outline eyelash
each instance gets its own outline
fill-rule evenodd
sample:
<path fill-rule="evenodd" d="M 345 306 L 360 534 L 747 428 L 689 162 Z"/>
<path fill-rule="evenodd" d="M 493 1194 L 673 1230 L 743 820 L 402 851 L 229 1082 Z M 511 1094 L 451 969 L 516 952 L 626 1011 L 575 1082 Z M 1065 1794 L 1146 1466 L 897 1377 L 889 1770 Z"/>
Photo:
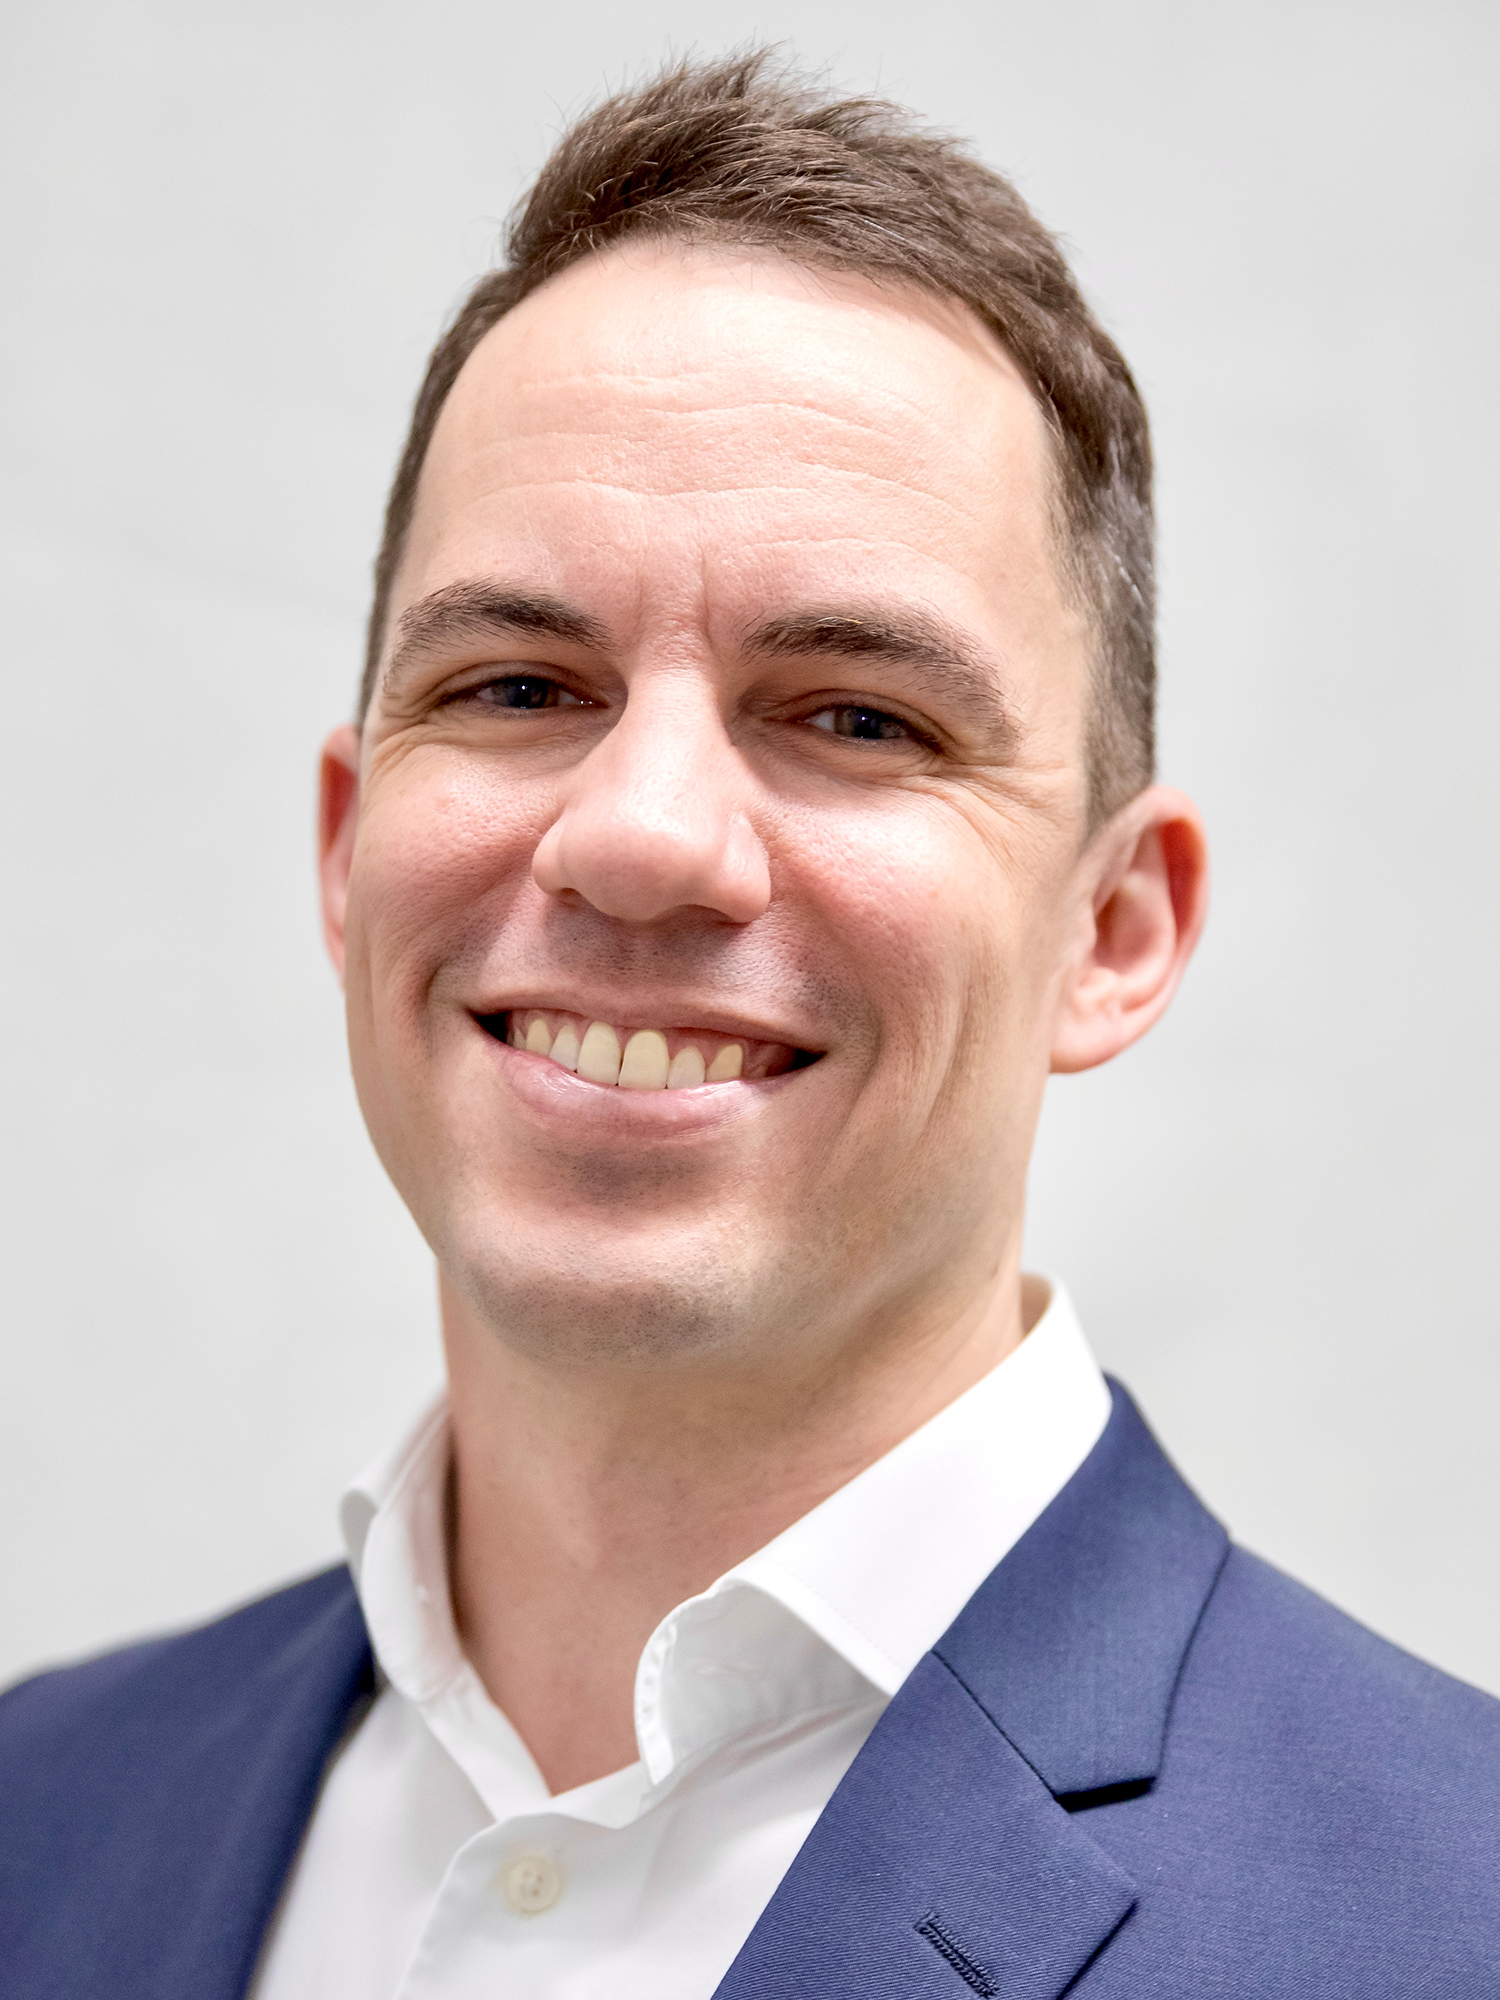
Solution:
<path fill-rule="evenodd" d="M 455 701 L 469 699 L 481 701 L 495 690 L 525 685 L 555 693 L 560 699 L 547 699 L 537 702 L 493 702 L 486 705 L 524 712 L 535 708 L 570 706 L 588 706 L 587 701 L 551 676 L 534 673 L 517 673 L 493 678 L 460 690 L 448 699 Z"/>
<path fill-rule="evenodd" d="M 868 702 L 833 702 L 800 718 L 804 723 L 847 741 L 880 742 L 904 741 L 931 749 L 931 739 L 906 718 Z M 537 673 L 518 673 L 487 680 L 455 692 L 448 701 L 477 700 L 484 705 L 513 712 L 528 712 L 543 708 L 592 705 L 551 676 Z M 862 718 L 872 723 L 894 725 L 894 731 L 863 735 L 855 728 L 839 728 L 833 721 L 823 722 L 822 717 Z M 495 691 L 523 686 L 546 691 L 542 701 L 486 701 Z"/>
<path fill-rule="evenodd" d="M 901 716 L 866 703 L 837 703 L 828 705 L 804 718 L 808 724 L 849 741 L 905 741 L 930 747 L 929 740 L 911 723 Z M 820 719 L 826 717 L 863 718 L 871 722 L 894 725 L 899 734 L 882 732 L 872 735 L 862 735 L 852 728 L 840 729 L 832 724 L 824 724 Z"/>

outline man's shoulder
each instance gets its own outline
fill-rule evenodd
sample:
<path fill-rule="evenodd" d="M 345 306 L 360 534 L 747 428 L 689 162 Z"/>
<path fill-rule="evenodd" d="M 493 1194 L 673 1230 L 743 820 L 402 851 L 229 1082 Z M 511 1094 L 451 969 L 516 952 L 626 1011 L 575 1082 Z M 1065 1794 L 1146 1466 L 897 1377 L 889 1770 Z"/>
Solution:
<path fill-rule="evenodd" d="M 1081 1991 L 1150 1990 L 1162 2000 L 1211 1992 L 1489 1993 L 1500 1973 L 1500 1702 L 1401 1650 L 1256 1556 L 1232 1546 L 1183 1660 L 1156 1781 L 1138 1797 L 1078 1815 L 1083 1827 L 1140 1885 L 1139 1909 Z"/>
<path fill-rule="evenodd" d="M 295 1661 L 304 1650 L 346 1638 L 360 1617 L 348 1568 L 340 1564 L 245 1603 L 204 1624 L 158 1636 L 37 1673 L 0 1694 L 0 1773 L 40 1757 L 55 1774 L 59 1752 L 70 1761 L 93 1751 L 99 1735 L 154 1735 L 168 1714 L 178 1731 L 218 1715 L 246 1695 L 247 1681 Z"/>
<path fill-rule="evenodd" d="M 1237 1744 L 1264 1759 L 1293 1760 L 1304 1770 L 1336 1764 L 1343 1772 L 1377 1771 L 1400 1781 L 1454 1761 L 1468 1770 L 1467 1794 L 1485 1788 L 1500 1801 L 1500 1700 L 1401 1649 L 1268 1562 L 1237 1546 L 1232 1546 L 1185 1662 L 1173 1725 L 1196 1733 L 1210 1728 L 1226 1750 Z"/>
<path fill-rule="evenodd" d="M 349 1574 L 342 1566 L 280 1590 L 198 1628 L 151 1640 L 35 1676 L 0 1696 L 0 1959 L 6 1966 L 7 1994 L 149 1992 L 163 1999 L 242 1991 L 330 1754 L 371 1683 L 370 1651 Z"/>

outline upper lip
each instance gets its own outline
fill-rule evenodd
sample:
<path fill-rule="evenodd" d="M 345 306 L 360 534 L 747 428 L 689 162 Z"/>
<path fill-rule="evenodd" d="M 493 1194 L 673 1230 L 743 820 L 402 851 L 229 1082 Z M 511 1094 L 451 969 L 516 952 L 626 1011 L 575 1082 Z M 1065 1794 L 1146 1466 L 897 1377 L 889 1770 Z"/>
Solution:
<path fill-rule="evenodd" d="M 512 990 L 470 1007 L 476 1018 L 529 1010 L 566 1013 L 620 1027 L 695 1030 L 762 1043 L 783 1045 L 799 1051 L 822 1053 L 826 1045 L 799 1028 L 770 1017 L 756 1017 L 691 996 L 664 992 L 604 993 L 550 988 Z"/>

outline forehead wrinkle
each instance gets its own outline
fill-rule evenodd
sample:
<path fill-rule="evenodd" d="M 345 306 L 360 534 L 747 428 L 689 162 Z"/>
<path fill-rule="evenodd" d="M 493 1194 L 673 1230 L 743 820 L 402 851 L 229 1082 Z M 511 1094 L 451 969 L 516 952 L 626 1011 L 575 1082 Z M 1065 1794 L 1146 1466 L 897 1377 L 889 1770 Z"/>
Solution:
<path fill-rule="evenodd" d="M 719 372 L 684 369 L 648 377 L 636 372 L 580 371 L 575 375 L 533 378 L 512 401 L 512 407 L 533 408 L 560 393 L 593 400 L 606 389 L 618 400 L 628 397 L 633 404 L 650 400 L 653 420 L 686 421 L 716 414 L 774 411 L 799 415 L 879 433 L 879 424 L 848 406 L 862 399 L 850 393 L 847 376 L 830 368 L 824 373 L 842 391 L 839 405 L 831 408 L 820 391 L 827 392 L 824 381 L 800 395 L 787 393 L 784 387 L 726 393 Z M 931 406 L 914 394 L 864 374 L 857 378 L 861 397 L 890 404 L 900 417 L 932 417 Z M 689 399 L 685 392 L 697 386 L 708 393 L 704 400 Z"/>
<path fill-rule="evenodd" d="M 785 365 L 776 370 L 778 378 L 750 388 L 735 386 L 729 378 L 743 370 L 746 357 L 734 356 L 736 366 L 694 370 L 688 363 L 668 373 L 645 375 L 633 370 L 587 369 L 565 375 L 533 376 L 511 387 L 503 402 L 508 409 L 535 415 L 553 400 L 594 401 L 607 392 L 613 410 L 645 415 L 653 422 L 680 424 L 713 417 L 768 413 L 796 416 L 889 439 L 891 432 L 881 420 L 889 412 L 904 440 L 914 417 L 937 437 L 949 439 L 948 410 L 934 410 L 930 397 L 869 373 L 826 367 L 800 392 L 785 383 Z M 1035 417 L 1037 430 L 1046 431 L 1041 414 L 1023 383 L 1016 377 L 1017 397 Z M 495 392 L 475 396 L 481 407 Z"/>
<path fill-rule="evenodd" d="M 839 417 L 828 417 L 822 429 L 870 434 L 885 447 L 878 459 L 861 461 L 858 449 L 838 450 L 813 438 L 775 438 L 762 476 L 733 449 L 721 445 L 709 455 L 716 482 L 697 477 L 698 468 L 675 465 L 671 439 L 652 439 L 652 424 L 628 432 L 547 426 L 492 441 L 483 455 L 495 463 L 493 486 L 511 494 L 580 488 L 647 501 L 688 501 L 731 497 L 808 499 L 817 489 L 841 488 L 845 496 L 864 494 L 914 504 L 966 528 L 975 521 L 976 503 L 985 508 L 1006 505 L 1005 494 L 990 491 L 978 497 L 942 478 L 942 470 L 889 433 Z M 560 448 L 580 461 L 570 468 L 535 465 L 535 454 Z M 674 413 L 704 421 L 704 412 Z M 651 423 L 666 429 L 665 419 L 654 414 Z M 933 531 L 930 512 L 921 532 Z M 519 460 L 514 472 L 504 463 Z"/>
<path fill-rule="evenodd" d="M 808 486 L 784 479 L 751 482 L 742 477 L 717 485 L 627 483 L 584 468 L 545 476 L 506 477 L 496 483 L 506 496 L 581 489 L 647 503 L 731 498 L 738 495 L 754 498 L 776 496 L 805 501 L 811 497 Z M 800 459 L 829 482 L 855 488 L 883 490 L 904 499 L 920 501 L 957 522 L 972 522 L 975 509 L 963 500 L 914 483 L 898 475 L 880 473 L 866 468 L 832 465 L 807 453 Z M 846 533 L 831 537 L 819 536 L 818 541 L 854 539 Z"/>
<path fill-rule="evenodd" d="M 504 481 L 503 493 L 512 497 L 581 491 L 646 506 L 688 504 L 700 501 L 732 502 L 739 496 L 751 501 L 778 498 L 792 505 L 816 499 L 821 507 L 833 504 L 827 495 L 811 495 L 807 486 L 786 481 L 752 484 L 742 481 L 715 486 L 671 485 L 644 486 L 623 483 L 583 470 L 572 473 Z M 967 526 L 973 522 L 973 510 L 944 495 L 911 486 L 896 478 L 820 465 L 817 470 L 855 491 L 862 487 L 887 490 L 903 498 L 917 499 L 952 522 Z M 861 538 L 847 519 L 815 533 L 810 529 L 801 535 L 753 537 L 760 547 L 861 546 L 873 538 L 911 548 L 911 540 L 894 532 L 888 515 L 866 523 L 869 533 Z M 922 525 L 924 536 L 936 531 L 930 514 Z"/>
<path fill-rule="evenodd" d="M 875 440 L 884 450 L 899 449 L 904 460 L 913 457 L 910 435 L 846 409 L 830 409 L 813 401 L 797 402 L 781 397 L 756 397 L 733 402 L 720 398 L 709 404 L 674 408 L 648 404 L 628 413 L 633 421 L 602 426 L 554 421 L 545 407 L 524 413 L 540 420 L 530 425 L 519 425 L 495 439 L 490 449 L 519 449 L 541 441 L 608 450 L 651 442 L 656 431 L 710 428 L 715 422 L 729 418 L 791 415 L 808 421 L 809 426 Z M 807 457 L 807 447 L 777 432 L 773 443 L 782 451 Z M 893 397 L 899 415 L 928 415 L 917 402 Z M 934 435 L 951 447 L 954 438 L 944 427 L 928 424 Z"/>
<path fill-rule="evenodd" d="M 804 491 L 787 480 L 740 477 L 742 436 L 716 440 L 714 427 L 747 419 L 772 419 L 772 431 L 748 438 L 752 456 L 816 474 L 823 481 L 857 484 L 923 502 L 963 520 L 974 510 L 951 490 L 952 448 L 959 442 L 950 426 L 931 424 L 931 413 L 916 402 L 893 394 L 894 419 L 884 423 L 857 410 L 770 396 L 681 408 L 650 404 L 616 412 L 615 422 L 579 422 L 547 409 L 545 393 L 528 408 L 512 409 L 512 423 L 483 447 L 483 457 L 527 461 L 539 451 L 571 452 L 583 463 L 577 471 L 500 478 L 509 489 L 584 484 L 601 490 L 672 499 L 739 492 L 766 494 Z M 728 456 L 719 484 L 672 477 L 675 448 L 680 441 L 690 450 L 707 448 L 716 462 Z M 944 449 L 938 461 L 913 440 L 908 417 L 928 418 L 925 428 Z M 584 469 L 591 459 L 608 461 L 615 478 Z M 774 429 L 775 418 L 800 419 L 801 432 Z M 994 454 L 980 455 L 994 476 Z M 619 383 L 637 387 L 636 378 L 621 375 Z"/>

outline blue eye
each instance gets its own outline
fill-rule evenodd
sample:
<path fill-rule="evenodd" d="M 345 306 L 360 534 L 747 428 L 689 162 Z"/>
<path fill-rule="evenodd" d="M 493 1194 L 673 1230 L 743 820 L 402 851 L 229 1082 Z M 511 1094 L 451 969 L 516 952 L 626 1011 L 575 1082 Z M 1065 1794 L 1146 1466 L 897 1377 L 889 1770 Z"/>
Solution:
<path fill-rule="evenodd" d="M 507 709 L 535 709 L 571 705 L 582 705 L 579 698 L 553 680 L 537 675 L 516 674 L 495 679 L 473 690 L 474 697 L 486 705 Z"/>
<path fill-rule="evenodd" d="M 898 716 L 874 708 L 857 705 L 839 705 L 822 710 L 810 718 L 813 726 L 844 738 L 865 741 L 917 741 L 915 731 Z"/>

